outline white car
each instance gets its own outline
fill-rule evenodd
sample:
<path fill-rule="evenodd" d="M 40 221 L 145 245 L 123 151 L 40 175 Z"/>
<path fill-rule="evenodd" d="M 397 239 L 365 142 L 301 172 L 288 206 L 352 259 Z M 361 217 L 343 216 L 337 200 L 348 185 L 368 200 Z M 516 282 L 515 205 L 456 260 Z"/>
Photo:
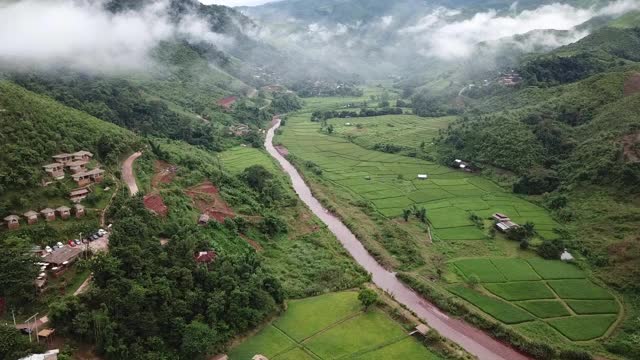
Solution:
<path fill-rule="evenodd" d="M 64 246 L 65 245 L 61 242 L 59 242 L 56 244 L 58 247 L 59 248 L 63 248 Z"/>
<path fill-rule="evenodd" d="M 51 253 L 53 250 L 50 246 L 46 246 L 45 249 L 45 250 L 47 253 Z"/>
<path fill-rule="evenodd" d="M 98 235 L 102 237 L 103 236 L 107 234 L 107 232 L 103 229 L 99 229 L 97 232 Z"/>

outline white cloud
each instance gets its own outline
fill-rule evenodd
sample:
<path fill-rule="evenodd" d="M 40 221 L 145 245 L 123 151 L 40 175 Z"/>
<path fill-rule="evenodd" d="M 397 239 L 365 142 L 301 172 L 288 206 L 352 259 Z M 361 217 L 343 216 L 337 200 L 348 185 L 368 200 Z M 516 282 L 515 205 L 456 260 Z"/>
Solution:
<path fill-rule="evenodd" d="M 208 30 L 208 25 L 201 19 L 191 15 L 178 24 L 171 23 L 166 14 L 166 3 L 155 3 L 138 12 L 127 12 L 114 15 L 103 10 L 101 3 L 69 0 L 27 0 L 0 6 L 0 61 L 22 64 L 49 65 L 62 64 L 86 70 L 104 70 L 123 71 L 144 69 L 149 64 L 148 57 L 150 51 L 161 41 L 170 39 L 176 36 L 182 36 L 195 41 L 207 41 L 219 46 L 229 45 L 230 40 Z"/>
<path fill-rule="evenodd" d="M 473 17 L 462 20 L 454 20 L 450 18 L 457 15 L 456 11 L 441 8 L 426 16 L 416 23 L 401 29 L 400 33 L 413 36 L 415 41 L 419 44 L 421 53 L 447 59 L 459 58 L 469 56 L 477 43 L 496 40 L 541 29 L 568 30 L 598 15 L 617 15 L 633 9 L 640 8 L 638 1 L 622 0 L 610 4 L 606 7 L 598 10 L 594 8 L 576 8 L 569 5 L 556 3 L 539 7 L 533 10 L 526 10 L 518 13 L 500 14 L 493 10 L 477 13 Z M 552 35 L 540 36 L 532 40 L 549 41 L 549 45 L 559 46 L 577 40 L 587 33 L 576 33 L 571 36 L 559 38 Z"/>
<path fill-rule="evenodd" d="M 255 6 L 273 2 L 280 1 L 282 0 L 199 0 L 204 4 L 210 5 L 211 4 L 215 4 L 229 6 L 233 7 L 234 6 Z"/>

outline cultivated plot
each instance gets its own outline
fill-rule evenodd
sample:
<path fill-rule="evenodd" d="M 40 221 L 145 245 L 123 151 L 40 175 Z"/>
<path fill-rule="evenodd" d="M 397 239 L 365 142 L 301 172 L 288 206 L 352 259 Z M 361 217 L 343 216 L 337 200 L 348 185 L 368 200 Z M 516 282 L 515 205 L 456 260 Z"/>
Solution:
<path fill-rule="evenodd" d="M 408 335 L 409 331 L 398 324 L 385 313 L 376 308 L 363 313 L 355 292 L 332 293 L 305 299 L 291 301 L 286 312 L 274 322 L 230 351 L 229 355 L 232 360 L 248 360 L 258 353 L 273 359 L 280 360 L 333 359 L 342 358 L 359 359 L 439 359 L 439 357 L 431 352 L 415 338 Z"/>
<path fill-rule="evenodd" d="M 574 265 L 557 261 L 538 259 L 527 259 L 482 258 L 478 259 L 462 259 L 452 262 L 453 269 L 457 269 L 466 280 L 475 277 L 481 282 L 474 289 L 460 284 L 449 286 L 450 291 L 505 324 L 513 324 L 529 322 L 545 323 L 570 340 L 577 341 L 591 340 L 603 336 L 615 321 L 619 312 L 619 305 L 610 292 L 587 279 L 583 271 Z"/>

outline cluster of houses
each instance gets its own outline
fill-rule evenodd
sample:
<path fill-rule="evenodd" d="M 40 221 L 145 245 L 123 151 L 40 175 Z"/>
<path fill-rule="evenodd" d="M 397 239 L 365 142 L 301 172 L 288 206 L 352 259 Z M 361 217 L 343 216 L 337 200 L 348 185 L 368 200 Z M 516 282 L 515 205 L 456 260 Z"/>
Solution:
<path fill-rule="evenodd" d="M 238 137 L 246 135 L 251 131 L 248 125 L 244 124 L 236 124 L 238 125 L 233 125 L 229 127 L 229 131 L 228 133 L 229 135 L 233 135 Z"/>
<path fill-rule="evenodd" d="M 54 162 L 43 166 L 44 169 L 47 174 L 54 179 L 61 180 L 65 178 L 65 170 L 69 171 L 73 180 L 80 186 L 85 186 L 95 182 L 98 183 L 102 181 L 105 171 L 99 168 L 88 170 L 87 166 L 94 155 L 90 152 L 83 150 L 73 153 L 63 153 L 52 156 Z"/>
<path fill-rule="evenodd" d="M 512 229 L 519 227 L 519 225 L 513 222 L 509 217 L 504 214 L 500 213 L 496 213 L 492 215 L 492 217 L 496 222 L 496 229 L 504 233 L 506 233 Z"/>
<path fill-rule="evenodd" d="M 82 218 L 85 214 L 85 209 L 83 205 L 75 204 L 72 209 L 66 206 L 61 206 L 55 209 L 49 208 L 42 209 L 38 212 L 31 210 L 28 211 L 22 215 L 26 220 L 28 225 L 36 224 L 39 220 L 40 216 L 46 221 L 55 221 L 58 215 L 61 219 L 66 220 L 72 216 L 72 211 L 76 218 Z M 17 229 L 20 225 L 20 216 L 13 214 L 4 218 L 6 226 L 10 229 Z"/>
<path fill-rule="evenodd" d="M 498 79 L 498 83 L 503 86 L 507 86 L 510 87 L 515 86 L 521 83 L 522 82 L 522 78 L 518 73 L 513 70 L 510 70 L 510 71 L 500 74 L 500 77 Z"/>

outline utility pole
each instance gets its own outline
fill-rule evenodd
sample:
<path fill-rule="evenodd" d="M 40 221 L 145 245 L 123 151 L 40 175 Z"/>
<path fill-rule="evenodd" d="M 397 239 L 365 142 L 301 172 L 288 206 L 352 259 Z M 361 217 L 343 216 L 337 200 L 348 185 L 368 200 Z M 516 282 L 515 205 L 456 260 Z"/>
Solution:
<path fill-rule="evenodd" d="M 16 322 L 14 310 L 12 307 L 12 315 L 14 326 L 15 327 L 17 325 Z"/>

